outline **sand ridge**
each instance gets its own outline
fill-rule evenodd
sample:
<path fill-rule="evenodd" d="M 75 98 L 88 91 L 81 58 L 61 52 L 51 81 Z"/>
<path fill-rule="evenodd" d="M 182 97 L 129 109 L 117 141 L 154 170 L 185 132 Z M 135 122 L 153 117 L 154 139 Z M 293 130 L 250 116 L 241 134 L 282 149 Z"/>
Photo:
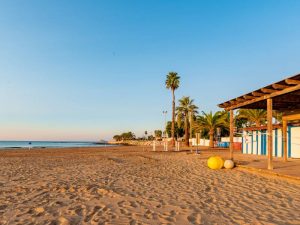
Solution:
<path fill-rule="evenodd" d="M 243 171 L 236 170 L 227 170 L 213 171 L 206 168 L 206 156 L 183 153 L 141 152 L 141 148 L 131 147 L 106 148 L 105 150 L 97 148 L 30 150 L 32 151 L 0 151 L 0 224 L 300 224 L 300 185 L 283 180 L 261 176 Z"/>

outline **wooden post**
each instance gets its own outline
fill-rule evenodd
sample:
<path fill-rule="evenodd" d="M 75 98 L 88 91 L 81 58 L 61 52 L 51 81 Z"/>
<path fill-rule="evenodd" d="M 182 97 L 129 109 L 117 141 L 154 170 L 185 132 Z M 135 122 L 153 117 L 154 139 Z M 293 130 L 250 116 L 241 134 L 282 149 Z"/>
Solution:
<path fill-rule="evenodd" d="M 230 159 L 233 160 L 233 141 L 234 137 L 233 139 L 234 135 L 234 119 L 233 110 L 230 110 Z"/>
<path fill-rule="evenodd" d="M 284 162 L 287 162 L 287 120 L 283 119 L 282 123 L 283 123 L 282 131 L 283 139 L 283 158 Z"/>
<path fill-rule="evenodd" d="M 273 169 L 273 150 L 273 133 L 272 118 L 273 120 L 272 111 L 273 109 L 272 98 L 268 98 L 267 101 L 267 116 L 268 140 L 268 169 L 271 170 Z"/>

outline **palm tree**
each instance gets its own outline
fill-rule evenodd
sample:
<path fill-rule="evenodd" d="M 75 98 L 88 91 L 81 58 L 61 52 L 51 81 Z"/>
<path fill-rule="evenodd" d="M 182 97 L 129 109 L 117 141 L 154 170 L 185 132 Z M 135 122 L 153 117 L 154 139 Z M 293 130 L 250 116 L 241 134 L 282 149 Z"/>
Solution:
<path fill-rule="evenodd" d="M 267 114 L 266 110 L 262 109 L 240 109 L 238 112 L 237 118 L 242 118 L 247 119 L 250 124 L 251 125 L 255 125 L 256 127 L 260 127 L 266 120 Z"/>
<path fill-rule="evenodd" d="M 196 114 L 199 112 L 197 111 L 198 107 L 194 105 L 191 105 L 189 112 L 189 116 L 190 130 L 190 137 L 193 138 L 192 133 L 193 132 L 194 120 L 195 114 Z"/>
<path fill-rule="evenodd" d="M 176 121 L 178 128 L 182 128 L 183 121 L 183 117 L 181 113 L 178 114 L 178 112 L 176 112 Z"/>
<path fill-rule="evenodd" d="M 198 129 L 204 129 L 208 130 L 209 136 L 210 141 L 209 144 L 210 147 L 214 147 L 214 142 L 213 144 L 214 138 L 214 134 L 217 128 L 220 127 L 226 127 L 228 126 L 228 122 L 227 119 L 228 115 L 226 113 L 218 111 L 214 115 L 212 112 L 208 113 L 202 112 L 202 115 L 198 116 L 196 120 L 196 123 L 195 128 Z"/>
<path fill-rule="evenodd" d="M 175 90 L 179 88 L 180 82 L 180 78 L 176 72 L 169 72 L 169 73 L 166 78 L 165 84 L 167 89 L 170 89 L 172 93 L 172 127 L 171 129 L 172 143 L 173 148 L 175 145 L 175 138 L 174 140 L 175 134 Z"/>
<path fill-rule="evenodd" d="M 185 145 L 188 146 L 189 146 L 189 115 L 193 115 L 198 112 L 197 111 L 198 107 L 193 104 L 194 100 L 184 96 L 179 101 L 179 105 L 176 109 L 177 113 L 177 116 L 184 119 L 185 141 Z"/>
<path fill-rule="evenodd" d="M 283 113 L 275 110 L 273 110 L 273 117 L 274 117 L 277 124 L 282 123 L 282 119 Z"/>

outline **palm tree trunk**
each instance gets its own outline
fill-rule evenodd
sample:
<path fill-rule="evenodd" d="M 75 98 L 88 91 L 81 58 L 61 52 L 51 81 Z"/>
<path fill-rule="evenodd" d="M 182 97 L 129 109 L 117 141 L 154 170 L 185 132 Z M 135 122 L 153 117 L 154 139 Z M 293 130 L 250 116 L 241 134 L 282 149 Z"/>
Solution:
<path fill-rule="evenodd" d="M 254 123 L 256 123 L 256 127 L 260 127 L 261 125 L 260 121 L 259 120 Z"/>
<path fill-rule="evenodd" d="M 175 147 L 175 95 L 174 91 L 176 90 L 172 89 L 172 126 L 171 130 L 172 142 L 172 147 Z"/>
<path fill-rule="evenodd" d="M 189 130 L 188 127 L 189 129 L 188 124 L 188 115 L 185 115 L 185 144 L 188 148 L 189 146 Z"/>
<path fill-rule="evenodd" d="M 189 134 L 190 138 L 193 138 L 192 132 L 193 126 L 193 116 L 191 112 L 190 115 L 190 133 Z"/>
<path fill-rule="evenodd" d="M 209 143 L 209 147 L 212 148 L 214 147 L 214 130 L 210 130 L 209 133 L 210 142 Z"/>

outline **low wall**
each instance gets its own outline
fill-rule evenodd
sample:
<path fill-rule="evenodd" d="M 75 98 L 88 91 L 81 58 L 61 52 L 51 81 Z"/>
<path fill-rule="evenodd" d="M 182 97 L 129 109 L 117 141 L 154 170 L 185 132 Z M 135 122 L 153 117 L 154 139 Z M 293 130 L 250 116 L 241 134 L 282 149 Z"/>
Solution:
<path fill-rule="evenodd" d="M 149 141 L 135 140 L 126 140 L 124 141 L 110 141 L 109 144 L 124 145 L 141 146 L 153 146 L 153 141 Z M 163 144 L 163 142 L 161 141 L 156 141 L 156 146 L 162 146 Z"/>
<path fill-rule="evenodd" d="M 200 144 L 199 142 L 198 146 L 209 146 L 209 140 L 207 139 L 200 139 Z M 189 139 L 189 143 L 190 142 L 192 146 L 197 146 L 196 139 L 197 138 L 191 138 L 193 139 Z"/>

